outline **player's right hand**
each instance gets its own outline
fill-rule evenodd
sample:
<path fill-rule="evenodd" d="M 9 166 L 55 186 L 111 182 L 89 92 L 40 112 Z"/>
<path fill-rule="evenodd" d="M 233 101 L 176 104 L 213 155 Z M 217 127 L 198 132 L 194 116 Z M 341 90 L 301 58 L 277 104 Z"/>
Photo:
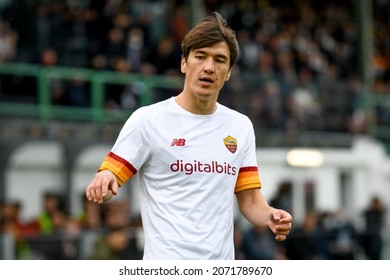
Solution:
<path fill-rule="evenodd" d="M 115 175 L 111 171 L 107 170 L 102 170 L 96 174 L 92 180 L 89 184 L 86 190 L 86 196 L 88 201 L 92 201 L 97 203 L 101 203 L 110 199 L 112 195 L 116 195 L 119 187 Z"/>

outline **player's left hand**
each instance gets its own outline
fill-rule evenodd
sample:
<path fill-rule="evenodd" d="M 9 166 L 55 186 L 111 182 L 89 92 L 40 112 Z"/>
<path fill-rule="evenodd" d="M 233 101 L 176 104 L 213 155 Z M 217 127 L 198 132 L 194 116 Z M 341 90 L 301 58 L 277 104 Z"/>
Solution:
<path fill-rule="evenodd" d="M 289 234 L 292 227 L 292 221 L 293 219 L 291 215 L 287 212 L 283 210 L 274 208 L 271 208 L 270 213 L 270 217 L 268 226 L 276 236 L 275 235 L 275 239 L 278 241 L 282 241 L 286 240 L 287 235 Z"/>

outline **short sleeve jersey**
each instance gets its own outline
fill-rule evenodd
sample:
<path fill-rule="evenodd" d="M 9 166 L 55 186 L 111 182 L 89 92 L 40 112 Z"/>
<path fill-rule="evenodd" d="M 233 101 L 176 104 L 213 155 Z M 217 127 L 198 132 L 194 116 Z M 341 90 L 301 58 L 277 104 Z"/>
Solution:
<path fill-rule="evenodd" d="M 100 170 L 107 169 L 113 171 L 121 185 L 138 172 L 141 214 L 145 237 L 144 259 L 234 259 L 233 230 L 234 194 L 245 189 L 261 187 L 257 164 L 254 130 L 251 121 L 244 115 L 218 103 L 216 111 L 210 115 L 196 115 L 181 108 L 173 98 L 137 109 L 125 123 L 114 145 L 101 165 Z"/>

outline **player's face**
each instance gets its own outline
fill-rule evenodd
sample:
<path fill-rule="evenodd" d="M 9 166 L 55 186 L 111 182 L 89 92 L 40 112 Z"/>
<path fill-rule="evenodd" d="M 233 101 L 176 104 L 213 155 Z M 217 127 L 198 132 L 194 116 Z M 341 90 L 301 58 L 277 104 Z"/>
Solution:
<path fill-rule="evenodd" d="M 200 98 L 202 100 L 216 100 L 220 91 L 224 84 L 230 77 L 230 51 L 227 44 L 223 41 L 212 46 L 193 50 L 189 54 L 187 61 L 182 57 L 181 68 L 182 73 L 185 73 L 186 78 L 185 85 L 185 90 L 189 90 L 196 98 Z"/>

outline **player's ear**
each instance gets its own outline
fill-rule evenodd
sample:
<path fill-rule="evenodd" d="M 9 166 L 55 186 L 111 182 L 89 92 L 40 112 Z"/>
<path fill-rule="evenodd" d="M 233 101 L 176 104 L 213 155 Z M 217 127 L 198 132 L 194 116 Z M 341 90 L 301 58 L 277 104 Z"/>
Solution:
<path fill-rule="evenodd" d="M 186 73 L 186 60 L 184 56 L 182 56 L 181 59 L 181 71 L 183 74 Z"/>
<path fill-rule="evenodd" d="M 225 81 L 228 81 L 230 78 L 231 74 L 231 70 L 229 70 L 226 75 L 225 77 Z"/>

